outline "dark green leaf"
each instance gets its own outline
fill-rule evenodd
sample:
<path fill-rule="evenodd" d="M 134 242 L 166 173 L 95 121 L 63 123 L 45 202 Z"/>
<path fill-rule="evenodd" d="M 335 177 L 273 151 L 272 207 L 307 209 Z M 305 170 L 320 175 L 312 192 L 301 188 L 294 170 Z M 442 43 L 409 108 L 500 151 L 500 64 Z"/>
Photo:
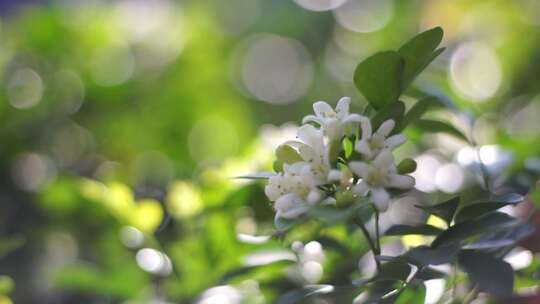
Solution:
<path fill-rule="evenodd" d="M 502 228 L 510 226 L 516 223 L 516 219 L 506 214 L 498 212 L 492 212 L 475 219 L 462 222 L 454 225 L 439 235 L 432 243 L 432 247 L 437 247 L 446 244 L 459 243 L 471 237 L 484 232 L 490 232 Z"/>
<path fill-rule="evenodd" d="M 334 286 L 330 285 L 310 285 L 312 286 L 307 286 L 302 289 L 294 290 L 287 292 L 277 299 L 276 304 L 290 304 L 299 303 L 303 300 L 311 296 L 331 293 L 335 290 Z"/>
<path fill-rule="evenodd" d="M 280 269 L 295 263 L 296 262 L 288 259 L 281 259 L 279 260 L 274 260 L 266 264 L 261 264 L 245 266 L 240 267 L 227 272 L 221 277 L 220 282 L 222 284 L 229 282 L 229 281 L 241 276 L 246 275 L 254 271 L 260 269 L 264 269 L 266 272 L 268 268 L 263 267 L 281 267 Z"/>
<path fill-rule="evenodd" d="M 11 236 L 13 237 L 1 239 L 0 242 L 0 258 L 1 258 L 23 246 L 25 242 L 25 240 L 23 236 Z"/>
<path fill-rule="evenodd" d="M 404 60 L 396 51 L 387 51 L 374 54 L 363 61 L 358 65 L 354 73 L 354 81 L 357 87 L 362 94 L 368 101 L 373 108 L 380 109 L 388 105 L 397 101 L 402 91 L 402 76 L 404 65 Z"/>
<path fill-rule="evenodd" d="M 400 280 L 404 281 L 408 276 L 411 270 L 411 266 L 408 263 L 401 259 L 397 258 L 393 260 L 385 263 L 381 265 L 381 270 L 374 278 L 374 280 Z"/>
<path fill-rule="evenodd" d="M 386 231 L 385 235 L 390 236 L 396 236 L 416 234 L 419 235 L 437 235 L 443 231 L 435 226 L 424 224 L 419 226 L 399 225 L 395 225 L 391 227 Z"/>
<path fill-rule="evenodd" d="M 481 290 L 497 296 L 508 296 L 512 294 L 514 281 L 513 270 L 509 264 L 488 254 L 475 251 L 464 251 L 459 255 L 458 262 L 460 266 L 468 275 L 471 282 Z"/>
<path fill-rule="evenodd" d="M 428 111 L 430 107 L 441 106 L 436 97 L 429 96 L 420 100 L 415 104 L 411 108 L 404 116 L 399 126 L 399 130 L 402 130 L 410 124 L 418 120 Z"/>
<path fill-rule="evenodd" d="M 459 210 L 455 218 L 455 222 L 461 222 L 470 219 L 475 218 L 484 214 L 498 209 L 508 205 L 514 205 L 519 203 L 523 201 L 524 197 L 516 193 L 512 193 L 501 196 L 495 197 L 488 201 L 484 201 L 471 204 L 466 206 Z"/>
<path fill-rule="evenodd" d="M 426 68 L 429 64 L 433 60 L 441 53 L 443 49 L 436 50 L 442 40 L 443 34 L 443 28 L 437 27 L 419 34 L 410 40 L 401 47 L 398 52 L 402 55 L 405 60 L 405 64 L 403 74 L 403 88 L 406 88 L 420 72 Z"/>
<path fill-rule="evenodd" d="M 418 274 L 416 274 L 416 279 L 420 280 L 425 281 L 436 279 L 445 278 L 447 275 L 444 273 L 433 268 L 429 267 L 425 267 L 420 270 Z"/>
<path fill-rule="evenodd" d="M 359 207 L 358 205 L 345 209 L 340 209 L 333 205 L 319 205 L 321 206 L 316 206 L 310 209 L 308 214 L 313 217 L 328 225 L 333 225 L 346 222 L 351 218 L 356 215 L 356 213 Z"/>
<path fill-rule="evenodd" d="M 517 226 L 507 229 L 495 232 L 482 237 L 474 242 L 468 245 L 464 246 L 464 248 L 469 249 L 485 249 L 498 248 L 513 245 L 526 238 L 535 232 L 535 227 L 531 225 L 527 224 L 522 224 Z"/>
<path fill-rule="evenodd" d="M 416 247 L 409 250 L 405 255 L 409 259 L 415 264 L 420 266 L 435 265 L 450 263 L 455 259 L 459 251 L 459 247 L 454 245 L 448 246 L 442 246 L 438 248 L 432 248 L 425 246 Z"/>
<path fill-rule="evenodd" d="M 446 133 L 468 142 L 467 137 L 459 130 L 450 124 L 446 122 L 435 120 L 424 119 L 420 119 L 413 124 L 425 132 L 432 133 Z"/>
<path fill-rule="evenodd" d="M 459 197 L 454 197 L 442 203 L 430 206 L 425 206 L 419 205 L 415 206 L 419 208 L 426 212 L 437 216 L 444 220 L 448 224 L 450 224 L 453 218 L 455 212 L 458 206 L 460 201 Z"/>
<path fill-rule="evenodd" d="M 379 110 L 375 116 L 371 120 L 373 130 L 377 130 L 382 123 L 390 119 L 394 120 L 397 127 L 403 118 L 405 107 L 404 103 L 401 100 L 396 102 L 392 103 Z"/>
<path fill-rule="evenodd" d="M 416 304 L 416 303 L 420 304 L 424 303 L 426 294 L 426 290 L 424 285 L 422 283 L 422 285 L 415 288 L 408 287 L 401 293 L 395 302 L 395 304 Z"/>
<path fill-rule="evenodd" d="M 415 171 L 417 167 L 417 163 L 412 159 L 411 158 L 408 158 L 404 159 L 398 164 L 397 169 L 399 174 L 406 174 L 411 173 Z"/>
<path fill-rule="evenodd" d="M 393 303 L 393 297 L 387 298 L 390 294 L 399 288 L 400 284 L 402 283 L 401 280 L 380 280 L 382 281 L 377 281 L 370 285 L 368 291 L 368 298 L 362 303 L 375 303 L 380 304 Z"/>

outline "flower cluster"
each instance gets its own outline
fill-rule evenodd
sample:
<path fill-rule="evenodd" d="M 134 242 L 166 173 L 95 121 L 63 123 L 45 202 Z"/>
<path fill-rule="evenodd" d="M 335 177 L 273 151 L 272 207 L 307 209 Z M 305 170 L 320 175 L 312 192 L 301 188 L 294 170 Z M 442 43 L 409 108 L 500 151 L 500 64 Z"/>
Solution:
<path fill-rule="evenodd" d="M 351 191 L 356 197 L 366 197 L 381 211 L 386 210 L 391 198 L 387 188 L 393 188 L 406 190 L 414 186 L 414 179 L 407 175 L 399 175 L 392 151 L 407 140 L 403 134 L 390 135 L 395 127 L 394 120 L 386 120 L 374 133 L 369 117 L 349 112 L 350 98 L 344 97 L 339 100 L 335 109 L 322 100 L 313 105 L 315 115 L 308 115 L 303 120 L 303 124 L 297 131 L 298 140 L 284 143 L 291 157 L 282 160 L 283 164 L 278 173 L 270 178 L 265 190 L 266 195 L 273 202 L 278 217 L 289 219 L 295 218 L 307 212 L 311 207 L 321 203 L 329 196 L 335 195 L 337 191 Z M 342 142 L 346 138 L 354 142 L 354 150 L 350 157 L 345 156 Z"/>

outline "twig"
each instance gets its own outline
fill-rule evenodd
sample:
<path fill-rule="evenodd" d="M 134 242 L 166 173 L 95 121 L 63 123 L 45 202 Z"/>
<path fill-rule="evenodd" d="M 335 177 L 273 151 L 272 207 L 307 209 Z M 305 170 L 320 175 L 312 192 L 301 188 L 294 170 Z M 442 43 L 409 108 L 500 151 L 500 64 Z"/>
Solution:
<path fill-rule="evenodd" d="M 373 256 L 376 266 L 377 272 L 381 272 L 381 264 L 379 260 L 377 258 L 378 255 L 380 255 L 380 250 L 378 249 L 373 241 L 370 236 L 365 226 L 361 220 L 357 218 L 355 218 L 355 222 L 360 228 L 364 235 L 368 243 L 373 254 Z"/>

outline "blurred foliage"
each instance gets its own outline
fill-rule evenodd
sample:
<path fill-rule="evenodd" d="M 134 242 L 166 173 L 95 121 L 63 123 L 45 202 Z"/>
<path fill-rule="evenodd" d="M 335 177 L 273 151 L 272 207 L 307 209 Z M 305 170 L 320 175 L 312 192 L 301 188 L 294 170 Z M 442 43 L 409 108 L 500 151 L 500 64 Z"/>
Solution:
<path fill-rule="evenodd" d="M 421 29 L 440 26 L 445 30 L 444 51 L 402 98 L 407 110 L 426 92 L 459 111 L 430 113 L 424 124 L 434 129 L 432 121 L 447 120 L 487 152 L 481 156 L 488 167 L 482 173 L 475 161 L 463 161 L 465 143 L 443 135 L 433 135 L 419 127 L 406 133 L 414 142 L 400 151 L 403 157 L 415 158 L 419 170 L 425 169 L 418 152 L 428 150 L 430 164 L 458 164 L 462 167 L 464 201 L 471 201 L 484 191 L 477 181 L 481 173 L 488 174 L 493 187 L 525 194 L 540 177 L 540 124 L 539 83 L 535 81 L 540 62 L 540 6 L 534 1 L 379 1 L 390 4 L 390 16 L 385 24 L 351 24 L 345 9 L 317 13 L 302 6 L 303 0 L 170 1 L 4 1 L 0 6 L 0 91 L 0 172 L 0 303 L 193 303 L 200 299 L 222 296 L 220 303 L 269 303 L 284 300 L 302 286 L 316 283 L 337 285 L 366 276 L 358 262 L 368 250 L 359 232 L 350 227 L 306 223 L 284 236 L 274 233 L 273 213 L 260 185 L 231 177 L 271 170 L 275 137 L 287 137 L 286 126 L 279 129 L 262 125 L 281 125 L 302 116 L 316 99 L 333 101 L 342 96 L 351 96 L 358 111 L 367 104 L 352 82 L 355 65 L 378 49 L 395 49 Z M 324 249 L 323 275 L 317 280 L 302 275 L 298 239 L 307 246 L 315 234 Z M 539 285 L 539 264 L 536 256 L 528 266 L 518 271 L 514 292 Z M 356 290 L 341 290 L 328 295 L 323 286 L 308 291 L 332 303 L 344 303 Z M 430 194 L 420 199 L 426 205 L 452 198 L 453 191 L 429 184 Z M 430 289 L 418 286 L 398 299 L 404 303 L 415 303 Z M 394 238 L 406 247 L 424 244 L 430 239 L 414 235 Z M 535 255 L 538 251 L 538 234 L 519 245 Z M 254 237 L 275 234 L 268 243 Z M 273 50 L 260 53 L 257 42 Z M 530 198 L 538 206 L 537 194 Z M 434 173 L 425 178 L 434 182 Z"/>

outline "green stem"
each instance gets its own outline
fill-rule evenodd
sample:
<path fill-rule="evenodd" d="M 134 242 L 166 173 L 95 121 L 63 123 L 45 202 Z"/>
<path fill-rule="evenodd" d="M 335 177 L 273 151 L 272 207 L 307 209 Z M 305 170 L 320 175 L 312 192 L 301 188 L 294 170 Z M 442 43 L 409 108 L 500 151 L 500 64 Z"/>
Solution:
<path fill-rule="evenodd" d="M 375 205 L 373 206 L 375 213 L 375 232 L 377 251 L 380 256 L 381 248 L 380 240 L 379 223 L 379 212 Z"/>
<path fill-rule="evenodd" d="M 473 287 L 471 291 L 467 294 L 463 301 L 463 304 L 468 304 L 472 302 L 478 296 L 479 290 L 477 286 Z"/>
<path fill-rule="evenodd" d="M 376 257 L 380 255 L 380 251 L 376 246 L 376 245 L 371 238 L 368 231 L 365 226 L 361 220 L 357 218 L 356 220 L 355 218 L 355 222 L 359 227 L 363 233 L 373 254 L 374 259 L 377 271 L 378 272 L 382 271 L 381 270 L 381 264 L 378 258 Z"/>

